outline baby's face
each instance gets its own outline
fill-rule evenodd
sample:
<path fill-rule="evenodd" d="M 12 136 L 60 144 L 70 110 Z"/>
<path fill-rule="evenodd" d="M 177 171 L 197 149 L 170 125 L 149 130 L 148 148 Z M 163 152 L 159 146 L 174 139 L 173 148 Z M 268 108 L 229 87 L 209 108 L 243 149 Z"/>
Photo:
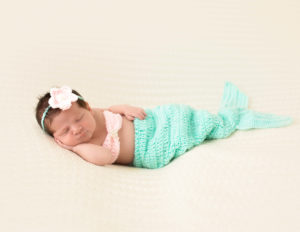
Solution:
<path fill-rule="evenodd" d="M 91 109 L 88 110 L 79 106 L 75 101 L 69 110 L 62 111 L 52 120 L 51 127 L 52 131 L 54 131 L 53 135 L 55 139 L 57 139 L 64 144 L 69 146 L 73 146 L 77 145 L 81 143 L 88 142 L 92 138 L 96 128 L 96 122 Z"/>

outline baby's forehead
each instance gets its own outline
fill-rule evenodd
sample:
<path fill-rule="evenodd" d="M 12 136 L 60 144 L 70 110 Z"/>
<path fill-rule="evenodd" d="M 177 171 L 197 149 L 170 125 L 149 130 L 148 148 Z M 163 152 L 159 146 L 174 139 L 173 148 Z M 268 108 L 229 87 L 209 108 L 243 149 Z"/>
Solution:
<path fill-rule="evenodd" d="M 83 111 L 83 108 L 76 106 L 72 104 L 72 106 L 70 109 L 63 111 L 62 111 L 53 117 L 51 124 L 51 128 L 55 130 L 59 129 L 62 126 L 66 123 L 67 123 Z"/>

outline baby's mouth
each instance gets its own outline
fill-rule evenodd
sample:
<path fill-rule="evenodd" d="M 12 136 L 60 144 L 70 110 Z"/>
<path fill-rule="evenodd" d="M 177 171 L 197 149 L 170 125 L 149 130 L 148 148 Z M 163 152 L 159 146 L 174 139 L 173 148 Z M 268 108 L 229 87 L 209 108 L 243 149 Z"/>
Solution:
<path fill-rule="evenodd" d="M 85 130 L 83 131 L 79 134 L 78 133 L 78 137 L 79 139 L 85 136 L 86 135 L 86 131 Z"/>

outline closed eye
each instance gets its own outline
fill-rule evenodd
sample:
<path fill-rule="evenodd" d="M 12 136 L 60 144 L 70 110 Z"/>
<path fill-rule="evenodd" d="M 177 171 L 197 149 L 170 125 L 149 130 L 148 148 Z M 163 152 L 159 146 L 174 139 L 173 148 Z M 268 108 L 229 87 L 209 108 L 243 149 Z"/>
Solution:
<path fill-rule="evenodd" d="M 64 130 L 62 134 L 62 135 L 66 134 L 69 130 L 68 128 Z"/>
<path fill-rule="evenodd" d="M 80 118 L 76 120 L 76 122 L 80 121 L 82 119 L 84 115 L 84 113 Z"/>

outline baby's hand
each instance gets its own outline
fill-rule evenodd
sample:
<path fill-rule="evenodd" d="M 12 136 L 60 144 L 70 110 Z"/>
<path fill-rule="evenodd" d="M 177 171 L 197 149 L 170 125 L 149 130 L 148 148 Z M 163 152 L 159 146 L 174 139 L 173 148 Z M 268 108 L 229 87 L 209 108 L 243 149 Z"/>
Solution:
<path fill-rule="evenodd" d="M 124 114 L 128 120 L 134 120 L 135 116 L 136 117 L 142 120 L 145 119 L 145 118 L 147 115 L 143 108 L 131 106 L 130 105 L 126 105 L 124 108 Z"/>
<path fill-rule="evenodd" d="M 74 146 L 69 146 L 64 144 L 59 140 L 55 138 L 56 143 L 63 148 L 68 150 L 73 151 Z"/>

